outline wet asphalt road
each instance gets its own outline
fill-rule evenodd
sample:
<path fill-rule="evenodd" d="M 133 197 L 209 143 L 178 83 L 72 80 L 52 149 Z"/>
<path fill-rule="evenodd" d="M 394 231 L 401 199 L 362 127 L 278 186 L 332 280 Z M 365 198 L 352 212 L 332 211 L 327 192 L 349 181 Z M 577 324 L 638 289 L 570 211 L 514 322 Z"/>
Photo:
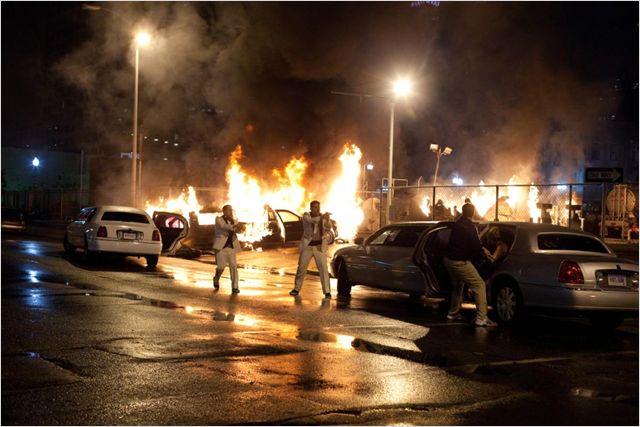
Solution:
<path fill-rule="evenodd" d="M 518 328 L 477 329 L 464 322 L 448 322 L 436 311 L 436 301 L 413 301 L 403 295 L 356 287 L 349 301 L 335 299 L 323 300 L 317 276 L 308 276 L 299 298 L 288 296 L 294 278 L 284 272 L 241 269 L 240 295 L 231 295 L 227 273 L 218 292 L 211 289 L 212 266 L 204 262 L 162 257 L 157 271 L 146 271 L 144 260 L 130 259 L 90 265 L 63 256 L 61 243 L 2 235 L 2 425 L 15 424 L 453 424 L 525 425 L 529 424 L 638 425 L 638 319 L 629 319 L 613 333 L 597 334 L 583 318 L 561 319 L 535 315 Z M 466 310 L 470 321 L 474 311 Z"/>

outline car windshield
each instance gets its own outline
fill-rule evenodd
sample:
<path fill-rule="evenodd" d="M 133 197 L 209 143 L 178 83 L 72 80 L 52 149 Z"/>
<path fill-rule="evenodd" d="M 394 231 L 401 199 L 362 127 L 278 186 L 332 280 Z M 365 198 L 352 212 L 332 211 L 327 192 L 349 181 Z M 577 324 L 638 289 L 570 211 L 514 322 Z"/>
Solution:
<path fill-rule="evenodd" d="M 109 211 L 103 213 L 102 217 L 102 221 L 107 221 L 128 222 L 148 224 L 149 222 L 146 215 L 137 213 L 127 212 L 113 212 Z"/>
<path fill-rule="evenodd" d="M 538 235 L 538 246 L 540 250 L 577 251 L 604 253 L 608 253 L 607 249 L 597 240 L 590 237 L 571 234 L 551 233 Z"/>

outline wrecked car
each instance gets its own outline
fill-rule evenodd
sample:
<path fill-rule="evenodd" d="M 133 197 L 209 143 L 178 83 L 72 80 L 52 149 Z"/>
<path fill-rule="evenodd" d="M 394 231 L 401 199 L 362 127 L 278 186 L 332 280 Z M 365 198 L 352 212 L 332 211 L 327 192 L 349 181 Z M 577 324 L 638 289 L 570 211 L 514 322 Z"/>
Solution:
<path fill-rule="evenodd" d="M 188 221 L 182 214 L 170 212 L 154 212 L 152 217 L 155 224 L 162 236 L 163 252 L 172 255 L 190 258 L 197 257 L 205 253 L 212 253 L 215 228 L 215 224 L 200 224 L 196 213 L 190 213 Z M 261 248 L 268 248 L 296 243 L 301 240 L 303 229 L 302 217 L 292 211 L 284 209 L 274 209 L 268 206 L 265 210 L 268 217 L 268 227 L 270 234 L 255 242 L 242 242 L 244 249 Z M 337 238 L 337 232 L 331 231 L 332 241 Z M 222 214 L 219 212 L 207 212 L 203 211 L 200 213 L 209 213 Z"/>

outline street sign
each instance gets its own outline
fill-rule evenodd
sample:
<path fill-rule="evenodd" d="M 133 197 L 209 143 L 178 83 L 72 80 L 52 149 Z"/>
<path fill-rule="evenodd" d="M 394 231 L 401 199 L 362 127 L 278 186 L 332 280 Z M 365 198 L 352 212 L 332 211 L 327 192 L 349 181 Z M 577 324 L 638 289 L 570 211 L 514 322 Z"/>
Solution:
<path fill-rule="evenodd" d="M 585 173 L 585 182 L 589 182 L 593 183 L 597 182 L 614 183 L 623 181 L 623 168 L 586 168 Z"/>

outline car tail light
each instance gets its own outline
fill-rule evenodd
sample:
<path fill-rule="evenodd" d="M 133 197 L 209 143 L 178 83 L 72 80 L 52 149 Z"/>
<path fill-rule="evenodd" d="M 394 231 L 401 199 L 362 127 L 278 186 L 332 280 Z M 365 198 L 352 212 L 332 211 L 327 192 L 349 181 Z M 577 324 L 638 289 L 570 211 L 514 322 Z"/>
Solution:
<path fill-rule="evenodd" d="M 577 263 L 569 260 L 563 260 L 560 266 L 560 269 L 558 275 L 558 280 L 560 283 L 577 284 L 584 284 L 584 278 L 581 269 Z"/>
<path fill-rule="evenodd" d="M 159 241 L 161 240 L 159 231 L 158 230 L 154 230 L 152 234 L 152 240 L 155 241 Z"/>
<path fill-rule="evenodd" d="M 100 226 L 97 232 L 97 237 L 101 237 L 106 238 L 107 236 L 107 230 L 105 226 Z"/>

